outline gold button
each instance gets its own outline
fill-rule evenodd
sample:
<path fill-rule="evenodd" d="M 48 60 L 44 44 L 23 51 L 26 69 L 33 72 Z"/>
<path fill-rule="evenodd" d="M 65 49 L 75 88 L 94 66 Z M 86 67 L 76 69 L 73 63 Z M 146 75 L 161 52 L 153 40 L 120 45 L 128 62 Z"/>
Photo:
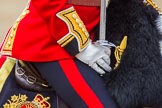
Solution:
<path fill-rule="evenodd" d="M 79 22 L 79 27 L 81 28 L 85 27 L 80 23 Z"/>
<path fill-rule="evenodd" d="M 17 21 L 18 22 L 22 19 L 18 18 Z"/>
<path fill-rule="evenodd" d="M 76 14 L 73 14 L 72 16 L 75 20 L 77 18 Z"/>
<path fill-rule="evenodd" d="M 87 32 L 85 32 L 85 35 L 89 37 L 89 33 Z"/>
<path fill-rule="evenodd" d="M 8 40 L 7 45 L 10 46 L 11 44 L 10 40 L 9 42 Z"/>
<path fill-rule="evenodd" d="M 17 27 L 15 24 L 13 27 L 14 31 Z"/>
<path fill-rule="evenodd" d="M 13 36 L 13 34 L 10 34 L 11 39 Z"/>
<path fill-rule="evenodd" d="M 86 32 L 86 29 L 84 28 L 81 29 L 83 30 L 81 31 Z"/>
<path fill-rule="evenodd" d="M 29 13 L 29 10 L 25 10 L 26 13 Z"/>
<path fill-rule="evenodd" d="M 78 18 L 77 19 L 76 17 L 76 21 L 79 25 L 80 21 Z"/>
<path fill-rule="evenodd" d="M 26 15 L 27 13 L 25 10 L 22 14 L 22 15 Z"/>

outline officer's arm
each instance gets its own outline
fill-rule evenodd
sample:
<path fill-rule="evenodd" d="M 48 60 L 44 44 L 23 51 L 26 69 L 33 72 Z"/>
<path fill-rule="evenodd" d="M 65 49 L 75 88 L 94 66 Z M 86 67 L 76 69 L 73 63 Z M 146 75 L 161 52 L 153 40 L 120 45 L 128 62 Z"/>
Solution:
<path fill-rule="evenodd" d="M 84 24 L 80 18 L 76 11 L 72 5 L 66 3 L 66 0 L 33 0 L 33 4 L 39 13 L 46 23 L 49 30 L 51 34 L 60 46 L 65 48 L 64 49 L 71 55 L 74 56 L 80 60 L 81 61 L 89 65 L 99 73 L 104 75 L 105 71 L 110 71 L 111 69 L 109 65 L 110 63 L 109 57 L 110 53 L 110 49 L 106 49 L 101 46 L 97 45 L 94 45 L 91 41 L 89 37 L 89 34 Z"/>
<path fill-rule="evenodd" d="M 36 10 L 39 15 L 41 16 L 43 20 L 46 24 L 48 29 L 52 36 L 56 38 L 57 39 L 61 38 L 61 36 L 60 38 L 61 34 L 58 34 L 56 37 L 56 32 L 54 32 L 60 30 L 58 29 L 66 31 L 68 31 L 66 30 L 68 29 L 64 30 L 66 27 L 67 26 L 63 23 L 61 23 L 60 19 L 57 17 L 56 16 L 57 13 L 69 6 L 71 5 L 67 4 L 67 0 L 31 0 L 31 2 L 33 6 Z M 60 29 L 60 26 L 58 25 L 62 25 L 63 28 Z"/>

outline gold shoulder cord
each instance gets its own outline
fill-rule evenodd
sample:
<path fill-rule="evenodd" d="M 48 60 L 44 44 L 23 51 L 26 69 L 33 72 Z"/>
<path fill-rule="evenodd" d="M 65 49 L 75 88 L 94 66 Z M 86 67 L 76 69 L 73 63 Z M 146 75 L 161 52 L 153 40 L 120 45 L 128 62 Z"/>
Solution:
<path fill-rule="evenodd" d="M 156 3 L 152 1 L 154 0 L 146 0 L 145 3 L 146 5 L 150 5 L 160 13 L 162 12 L 160 8 L 155 4 Z"/>

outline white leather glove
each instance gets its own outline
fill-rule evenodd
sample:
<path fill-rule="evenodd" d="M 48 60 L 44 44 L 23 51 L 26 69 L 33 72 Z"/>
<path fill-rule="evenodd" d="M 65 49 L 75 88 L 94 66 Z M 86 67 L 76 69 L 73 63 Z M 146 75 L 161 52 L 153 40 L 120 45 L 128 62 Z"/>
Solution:
<path fill-rule="evenodd" d="M 102 75 L 106 73 L 104 72 L 108 72 L 111 71 L 110 62 L 110 56 L 111 52 L 110 47 L 108 47 L 102 46 L 98 44 L 94 44 L 90 42 L 89 41 L 89 45 L 81 52 L 76 55 L 76 58 L 83 62 L 87 64 L 91 67 L 97 72 Z"/>

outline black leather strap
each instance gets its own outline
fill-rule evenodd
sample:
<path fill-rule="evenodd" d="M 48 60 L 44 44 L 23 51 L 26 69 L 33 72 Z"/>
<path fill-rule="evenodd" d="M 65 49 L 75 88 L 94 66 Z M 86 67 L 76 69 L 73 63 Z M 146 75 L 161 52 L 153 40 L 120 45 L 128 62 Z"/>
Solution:
<path fill-rule="evenodd" d="M 24 62 L 23 60 L 23 65 L 24 63 L 23 67 L 19 62 L 19 60 L 16 60 L 15 71 L 15 78 L 17 82 L 21 87 L 31 91 L 53 91 L 53 90 L 48 84 L 45 79 L 44 80 L 38 71 L 32 64 L 28 62 Z"/>

